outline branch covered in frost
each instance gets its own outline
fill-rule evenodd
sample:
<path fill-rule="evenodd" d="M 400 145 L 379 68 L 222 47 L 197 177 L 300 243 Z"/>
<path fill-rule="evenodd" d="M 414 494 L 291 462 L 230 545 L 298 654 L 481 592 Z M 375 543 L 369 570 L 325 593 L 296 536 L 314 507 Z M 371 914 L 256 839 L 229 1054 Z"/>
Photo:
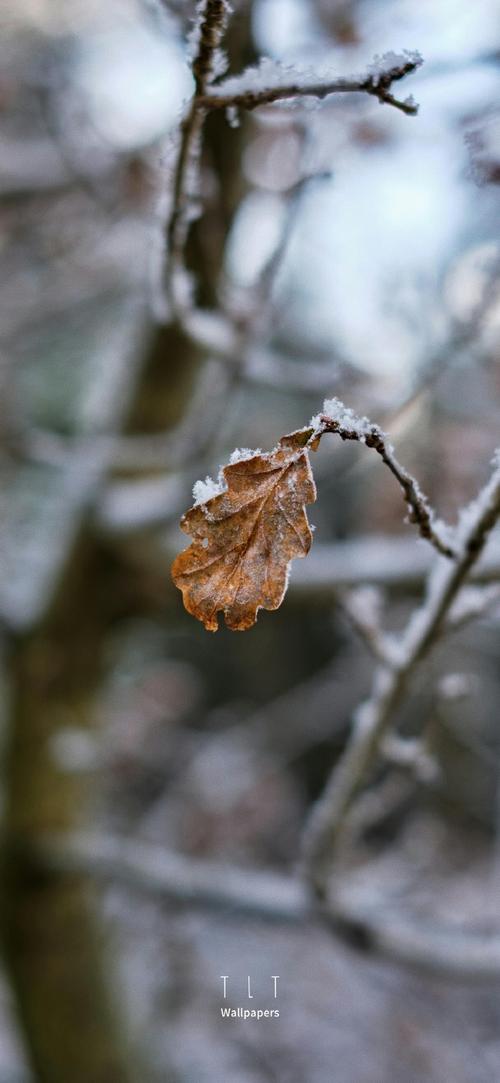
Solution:
<path fill-rule="evenodd" d="M 500 458 L 498 452 L 491 478 L 475 500 L 462 512 L 457 533 L 458 552 L 455 562 L 439 561 L 429 579 L 426 599 L 410 621 L 400 642 L 399 655 L 376 668 L 370 697 L 357 709 L 350 739 L 341 760 L 334 770 L 321 797 L 313 808 L 305 829 L 303 847 L 303 870 L 314 891 L 321 897 L 326 897 L 330 871 L 337 846 L 355 799 L 378 759 L 394 718 L 394 713 L 404 697 L 415 668 L 425 657 L 440 635 L 448 615 L 471 569 L 478 559 L 488 536 L 500 515 Z"/>
<path fill-rule="evenodd" d="M 430 542 L 438 552 L 450 558 L 456 555 L 446 535 L 446 528 L 438 523 L 425 495 L 421 491 L 418 483 L 396 459 L 392 445 L 388 442 L 386 434 L 366 418 L 359 418 L 337 398 L 325 401 L 322 414 L 311 420 L 311 424 L 315 429 L 312 440 L 328 432 L 336 433 L 344 440 L 353 440 L 363 443 L 377 452 L 400 485 L 407 505 L 409 521 L 417 525 L 421 536 Z"/>
<path fill-rule="evenodd" d="M 416 52 L 406 51 L 400 55 L 389 53 L 374 59 L 367 72 L 359 76 L 342 76 L 332 77 L 330 73 L 320 76 L 313 70 L 302 71 L 289 66 L 285 66 L 268 59 L 262 59 L 259 65 L 248 69 L 238 76 L 231 76 L 214 86 L 198 101 L 205 109 L 239 109 L 252 110 L 260 106 L 280 101 L 311 97 L 321 100 L 336 93 L 362 92 L 377 97 L 380 102 L 389 104 L 408 115 L 417 115 L 418 107 L 412 96 L 402 100 L 395 98 L 391 92 L 392 84 L 414 72 L 422 63 L 422 57 Z"/>
<path fill-rule="evenodd" d="M 195 80 L 195 88 L 197 96 L 203 95 L 216 76 L 220 75 L 225 68 L 225 61 L 220 52 L 220 48 L 230 11 L 229 3 L 225 0 L 201 0 L 197 8 L 197 17 L 190 42 L 193 53 L 192 69 Z"/>
<path fill-rule="evenodd" d="M 192 69 L 195 82 L 195 94 L 181 125 L 180 140 L 174 172 L 172 208 L 167 226 L 168 265 L 167 288 L 175 304 L 175 292 L 183 289 L 184 265 L 183 254 L 188 231 L 192 206 L 198 196 L 199 172 L 199 162 L 201 151 L 201 135 L 207 111 L 201 103 L 201 98 L 210 86 L 213 78 L 220 73 L 220 47 L 230 9 L 227 0 L 203 0 L 198 6 L 195 24 L 191 39 L 193 50 Z"/>
<path fill-rule="evenodd" d="M 438 926 L 421 926 L 392 907 L 380 908 L 380 899 L 372 897 L 367 888 L 361 893 L 347 890 L 336 898 L 331 907 L 323 909 L 314 904 L 298 879 L 254 869 L 241 869 L 199 860 L 166 851 L 157 846 L 127 839 L 84 833 L 54 835 L 39 839 L 36 848 L 23 855 L 33 866 L 53 875 L 85 874 L 106 883 L 121 884 L 130 889 L 189 906 L 198 906 L 239 919 L 255 919 L 284 924 L 320 923 L 355 946 L 431 972 L 470 979 L 498 978 L 500 971 L 500 938 L 494 934 L 484 935 L 456 929 L 451 933 Z"/>
<path fill-rule="evenodd" d="M 237 76 L 232 76 L 214 85 L 213 81 L 222 71 L 220 47 L 230 9 L 226 0 L 201 0 L 192 40 L 194 50 L 192 69 L 195 81 L 195 92 L 181 125 L 180 140 L 174 172 L 172 208 L 167 226 L 168 265 L 167 270 L 167 290 L 175 308 L 184 308 L 189 292 L 188 278 L 184 266 L 184 251 L 192 210 L 199 198 L 199 173 L 202 131 L 208 112 L 217 109 L 226 109 L 232 112 L 239 109 L 251 110 L 261 105 L 304 97 L 323 99 L 335 93 L 362 92 L 375 97 L 382 103 L 389 104 L 408 115 L 415 115 L 419 109 L 411 95 L 402 101 L 391 94 L 392 85 L 413 72 L 423 63 L 420 53 L 405 51 L 401 54 L 388 53 L 374 59 L 367 72 L 359 76 L 343 77 L 319 76 L 313 71 L 298 71 L 266 59 Z"/>
<path fill-rule="evenodd" d="M 473 620 L 483 617 L 500 604 L 500 583 L 493 583 L 488 586 L 482 587 L 475 587 L 471 586 L 464 589 L 449 612 L 445 627 L 445 631 L 457 631 Z"/>
<path fill-rule="evenodd" d="M 384 635 L 380 625 L 381 596 L 379 591 L 373 587 L 369 585 L 340 594 L 339 599 L 342 608 L 353 628 L 358 634 L 371 654 L 378 662 L 385 663 L 391 654 L 391 645 Z"/>

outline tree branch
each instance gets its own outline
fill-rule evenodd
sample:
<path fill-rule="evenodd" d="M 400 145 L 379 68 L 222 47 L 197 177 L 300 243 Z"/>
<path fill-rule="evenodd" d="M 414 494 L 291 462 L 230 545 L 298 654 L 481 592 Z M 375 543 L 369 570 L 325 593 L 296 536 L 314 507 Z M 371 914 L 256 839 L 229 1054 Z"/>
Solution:
<path fill-rule="evenodd" d="M 176 294 L 176 277 L 182 277 L 184 270 L 184 251 L 190 220 L 190 206 L 197 195 L 201 136 L 207 110 L 200 102 L 216 73 L 216 59 L 230 10 L 227 0 L 205 0 L 194 30 L 193 41 L 195 52 L 192 63 L 192 69 L 195 82 L 195 94 L 181 125 L 180 142 L 174 171 L 172 207 L 167 227 L 168 262 L 167 271 L 167 290 L 174 307 L 179 300 Z"/>
<path fill-rule="evenodd" d="M 341 77 L 319 80 L 309 73 L 299 73 L 290 79 L 291 70 L 264 60 L 258 68 L 250 68 L 238 76 L 230 77 L 213 86 L 213 81 L 217 73 L 217 57 L 229 14 L 229 6 L 226 0 L 205 0 L 194 34 L 196 50 L 192 63 L 192 69 L 195 81 L 195 92 L 181 126 L 180 142 L 174 172 L 172 205 L 166 231 L 168 258 L 166 276 L 167 294 L 175 310 L 180 311 L 186 306 L 186 275 L 184 263 L 184 252 L 192 210 L 199 193 L 199 173 L 202 131 L 209 111 L 221 109 L 240 109 L 251 110 L 261 105 L 304 97 L 314 97 L 321 100 L 335 93 L 360 92 L 377 97 L 380 102 L 389 104 L 408 115 L 416 115 L 418 107 L 411 96 L 401 102 L 390 93 L 392 85 L 415 71 L 423 62 L 418 52 L 406 52 L 400 55 L 390 53 L 374 60 L 367 73 L 360 77 Z"/>
<path fill-rule="evenodd" d="M 439 562 L 429 580 L 426 600 L 413 616 L 401 641 L 399 658 L 378 667 L 375 672 L 371 695 L 357 710 L 350 740 L 340 762 L 333 772 L 323 794 L 313 808 L 304 832 L 303 847 L 303 867 L 305 876 L 319 897 L 325 898 L 332 859 L 347 817 L 360 788 L 376 762 L 383 742 L 415 669 L 427 654 L 440 634 L 448 613 L 471 569 L 477 560 L 488 536 L 500 514 L 500 463 L 497 455 L 495 466 L 490 480 L 473 503 L 463 512 L 458 531 L 459 551 L 455 563 Z"/>
<path fill-rule="evenodd" d="M 379 611 L 381 603 L 380 592 L 374 587 L 367 585 L 354 590 L 339 593 L 338 598 L 341 607 L 352 627 L 362 640 L 373 658 L 378 662 L 384 664 L 392 657 L 392 643 L 384 634 L 380 626 Z"/>
<path fill-rule="evenodd" d="M 418 52 L 408 52 L 398 57 L 394 53 L 375 60 L 365 75 L 319 79 L 309 72 L 302 72 L 265 60 L 257 67 L 250 68 L 238 76 L 226 79 L 198 97 L 198 106 L 207 110 L 225 108 L 252 110 L 260 106 L 297 98 L 312 97 L 322 100 L 336 93 L 351 93 L 361 92 L 377 97 L 380 102 L 389 104 L 408 115 L 416 115 L 419 109 L 412 97 L 402 100 L 396 99 L 390 91 L 393 83 L 414 72 L 423 62 Z"/>
<path fill-rule="evenodd" d="M 500 936 L 493 934 L 485 935 L 462 929 L 450 932 L 440 926 L 415 924 L 390 906 L 380 907 L 380 898 L 375 899 L 366 888 L 361 892 L 347 888 L 324 908 L 315 904 L 299 879 L 253 869 L 241 869 L 194 859 L 164 850 L 157 846 L 120 838 L 77 832 L 68 835 L 50 835 L 38 839 L 29 856 L 34 867 L 55 875 L 84 873 L 98 879 L 183 904 L 222 913 L 235 919 L 249 919 L 290 924 L 320 923 L 359 949 L 378 953 L 392 960 L 434 973 L 473 980 L 498 979 L 500 972 Z"/>
<path fill-rule="evenodd" d="M 378 453 L 401 487 L 409 511 L 409 521 L 416 524 L 422 537 L 429 541 L 439 553 L 449 558 L 454 558 L 456 554 L 446 537 L 443 525 L 437 523 L 433 512 L 426 497 L 422 492 L 417 482 L 395 457 L 394 450 L 383 431 L 366 418 L 359 418 L 338 399 L 325 401 L 323 413 L 311 421 L 312 432 L 309 442 L 313 448 L 324 433 L 337 433 L 343 441 L 350 440 L 358 441 L 373 449 Z"/>
<path fill-rule="evenodd" d="M 449 611 L 445 626 L 445 632 L 453 632 L 459 630 L 473 620 L 483 617 L 500 604 L 500 583 L 496 582 L 484 587 L 468 587 L 463 590 L 456 602 Z"/>

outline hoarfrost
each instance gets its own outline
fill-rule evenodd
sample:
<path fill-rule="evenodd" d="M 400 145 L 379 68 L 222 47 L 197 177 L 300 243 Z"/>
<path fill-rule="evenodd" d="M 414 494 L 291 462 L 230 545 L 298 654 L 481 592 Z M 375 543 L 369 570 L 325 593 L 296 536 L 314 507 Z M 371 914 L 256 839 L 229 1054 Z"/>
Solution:
<path fill-rule="evenodd" d="M 206 5 L 206 0 L 198 0 L 191 29 L 187 36 L 188 54 L 188 58 L 192 63 L 196 58 L 199 51 L 201 36 L 201 28 L 204 20 Z M 218 48 L 213 50 L 212 59 L 212 67 L 211 78 L 217 77 L 224 73 L 227 67 L 227 61 L 224 52 Z M 224 5 L 224 15 L 220 25 L 220 34 L 222 35 L 227 20 L 232 10 L 231 5 L 225 0 Z"/>
<path fill-rule="evenodd" d="M 419 67 L 424 61 L 417 51 L 404 50 L 400 53 L 388 52 L 382 55 L 376 55 L 366 71 L 349 77 L 340 76 L 329 68 L 308 67 L 302 68 L 265 57 L 261 58 L 258 64 L 250 66 L 238 75 L 228 77 L 216 86 L 211 86 L 210 95 L 233 96 L 247 94 L 258 94 L 267 91 L 296 86 L 299 92 L 307 93 L 308 89 L 314 94 L 320 88 L 336 82 L 350 84 L 354 82 L 364 83 L 368 75 L 376 86 L 381 78 L 401 69 L 410 63 Z"/>
<path fill-rule="evenodd" d="M 356 433 L 359 439 L 363 442 L 366 436 L 372 432 L 373 426 L 367 417 L 358 417 L 351 408 L 346 407 L 342 401 L 336 397 L 330 399 L 326 399 L 323 404 L 323 413 L 329 417 L 333 421 L 337 422 L 340 427 Z M 318 419 L 311 419 L 311 425 Z"/>
<path fill-rule="evenodd" d="M 229 462 L 232 465 L 240 461 L 248 459 L 256 456 L 262 454 L 261 448 L 254 449 L 244 448 L 236 448 L 231 454 Z"/>
<path fill-rule="evenodd" d="M 420 53 L 415 50 L 404 50 L 400 53 L 390 51 L 380 55 L 375 55 L 368 68 L 369 73 L 372 77 L 375 84 L 382 78 L 392 71 L 404 68 L 409 62 L 418 67 L 423 63 L 423 59 Z"/>
<path fill-rule="evenodd" d="M 194 505 L 197 506 L 205 503 L 214 497 L 226 491 L 226 485 L 220 475 L 216 482 L 210 476 L 206 476 L 205 480 L 200 480 L 196 481 L 193 487 L 193 491 Z"/>
<path fill-rule="evenodd" d="M 459 625 L 475 617 L 480 617 L 500 599 L 500 584 L 492 584 L 486 587 L 469 586 L 462 588 L 461 593 L 452 606 L 449 613 L 449 621 L 455 625 Z"/>
<path fill-rule="evenodd" d="M 257 65 L 249 66 L 241 74 L 228 77 L 220 84 L 211 88 L 211 95 L 238 95 L 248 93 L 257 93 L 270 89 L 277 89 L 297 83 L 302 87 L 316 85 L 320 82 L 332 77 L 332 72 L 319 72 L 314 68 L 301 69 L 271 59 L 264 56 Z"/>
<path fill-rule="evenodd" d="M 415 487 L 423 504 L 429 512 L 431 524 L 434 531 L 445 545 L 452 549 L 454 548 L 455 540 L 455 530 L 446 522 L 434 514 L 430 507 L 427 499 L 420 489 L 417 482 L 414 481 Z"/>
<path fill-rule="evenodd" d="M 455 565 L 441 556 L 434 566 L 429 579 L 426 599 L 410 620 L 404 639 L 404 648 L 406 658 L 417 648 L 434 616 L 438 614 L 444 597 L 455 573 Z M 466 559 L 468 547 L 487 520 L 490 514 L 494 514 L 500 486 L 500 451 L 496 450 L 493 460 L 494 470 L 489 480 L 475 499 L 460 513 L 456 536 L 459 558 Z M 455 603 L 454 619 L 457 620 L 457 606 L 458 608 L 458 623 L 464 615 L 459 603 Z"/>
<path fill-rule="evenodd" d="M 226 54 L 224 50 L 218 47 L 213 53 L 212 62 L 212 78 L 219 78 L 224 75 L 227 70 L 229 62 Z"/>
<path fill-rule="evenodd" d="M 221 467 L 216 481 L 211 476 L 206 476 L 204 480 L 199 480 L 194 483 L 193 490 L 194 506 L 198 506 L 206 503 L 214 497 L 219 495 L 227 491 L 227 484 L 225 480 L 222 467 Z M 238 462 L 252 458 L 263 453 L 261 449 L 237 448 L 232 452 L 228 463 L 232 465 Z"/>

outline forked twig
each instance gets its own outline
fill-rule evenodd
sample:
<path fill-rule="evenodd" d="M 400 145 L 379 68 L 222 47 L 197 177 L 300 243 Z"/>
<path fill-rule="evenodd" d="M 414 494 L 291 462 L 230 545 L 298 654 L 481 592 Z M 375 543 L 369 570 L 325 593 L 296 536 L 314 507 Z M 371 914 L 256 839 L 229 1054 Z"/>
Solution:
<path fill-rule="evenodd" d="M 239 76 L 227 78 L 199 98 L 199 106 L 209 109 L 226 108 L 252 110 L 260 106 L 299 98 L 312 97 L 322 100 L 336 93 L 364 93 L 377 97 L 380 102 L 389 104 L 408 115 L 417 115 L 418 107 L 412 97 L 402 100 L 395 98 L 391 92 L 392 84 L 415 71 L 422 63 L 422 57 L 416 52 L 407 52 L 400 56 L 390 54 L 375 61 L 364 75 L 358 76 L 318 78 L 314 73 L 298 71 L 264 60 L 259 67 L 248 69 Z"/>
<path fill-rule="evenodd" d="M 378 453 L 401 487 L 409 511 L 408 520 L 417 525 L 421 536 L 430 542 L 439 553 L 452 559 L 456 554 L 446 535 L 446 531 L 443 525 L 437 522 L 426 497 L 422 492 L 416 479 L 398 462 L 393 449 L 384 432 L 366 418 L 359 418 L 338 399 L 325 401 L 323 413 L 311 421 L 313 432 L 310 439 L 312 446 L 325 433 L 337 433 L 343 441 L 356 441 L 364 444 Z"/>
<path fill-rule="evenodd" d="M 200 178 L 201 139 L 206 117 L 210 111 L 223 109 L 236 110 L 252 110 L 260 105 L 306 97 L 314 97 L 320 100 L 337 93 L 361 92 L 378 98 L 381 103 L 389 104 L 408 115 L 415 115 L 419 109 L 411 96 L 402 101 L 393 96 L 391 86 L 415 71 L 423 62 L 418 52 L 408 52 L 398 55 L 391 53 L 374 61 L 366 73 L 360 76 L 319 79 L 307 72 L 292 73 L 290 69 L 268 61 L 262 62 L 260 68 L 253 68 L 214 84 L 218 71 L 220 48 L 230 10 L 227 0 L 205 0 L 200 10 L 194 33 L 195 53 L 191 64 L 195 83 L 195 91 L 181 125 L 179 146 L 174 171 L 172 203 L 166 229 L 167 251 L 166 284 L 168 296 L 173 309 L 179 311 L 189 305 L 189 288 L 184 262 L 184 252 L 194 205 L 199 198 Z"/>
<path fill-rule="evenodd" d="M 357 710 L 350 739 L 338 765 L 332 773 L 323 793 L 312 810 L 304 833 L 303 846 L 303 867 L 305 876 L 318 896 L 325 897 L 336 847 L 357 794 L 377 761 L 385 738 L 391 727 L 396 709 L 400 704 L 415 669 L 426 656 L 440 635 L 451 607 L 500 515 L 500 460 L 497 452 L 493 473 L 489 481 L 472 504 L 463 512 L 457 533 L 458 553 L 454 562 L 440 561 L 430 576 L 426 599 L 414 615 L 401 639 L 399 656 L 376 668 L 370 697 Z"/>

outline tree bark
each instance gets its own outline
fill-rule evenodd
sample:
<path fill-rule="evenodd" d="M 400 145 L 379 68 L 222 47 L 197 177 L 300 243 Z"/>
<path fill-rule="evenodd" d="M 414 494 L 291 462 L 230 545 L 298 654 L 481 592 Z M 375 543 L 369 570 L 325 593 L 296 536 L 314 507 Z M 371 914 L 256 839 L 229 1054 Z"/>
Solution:
<path fill-rule="evenodd" d="M 31 856 L 38 837 L 51 829 L 68 830 L 85 820 L 89 786 L 87 773 L 63 770 L 55 756 L 54 741 L 62 727 L 75 727 L 89 734 L 95 723 L 93 696 L 102 668 L 102 619 L 103 561 L 99 570 L 95 548 L 87 541 L 79 542 L 58 595 L 42 627 L 16 643 L 12 649 L 12 713 L 6 769 L 7 790 L 4 826 L 4 895 L 2 908 L 4 949 L 36 1078 L 45 1083 L 125 1083 L 130 1080 L 125 1037 L 113 1004 L 112 984 L 106 971 L 102 937 L 85 877 L 48 876 L 38 869 Z"/>

